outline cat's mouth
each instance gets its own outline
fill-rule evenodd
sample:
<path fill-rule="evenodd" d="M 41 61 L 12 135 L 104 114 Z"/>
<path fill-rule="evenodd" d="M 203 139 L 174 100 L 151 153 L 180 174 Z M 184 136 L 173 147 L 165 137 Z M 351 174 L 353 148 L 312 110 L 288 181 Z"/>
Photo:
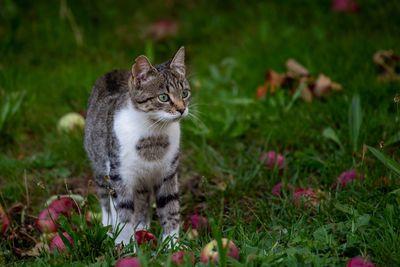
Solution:
<path fill-rule="evenodd" d="M 187 107 L 183 113 L 177 112 L 173 113 L 161 112 L 156 112 L 152 114 L 151 115 L 151 119 L 153 122 L 154 123 L 169 123 L 176 122 L 182 119 L 183 118 L 187 117 L 189 113 L 188 109 Z"/>

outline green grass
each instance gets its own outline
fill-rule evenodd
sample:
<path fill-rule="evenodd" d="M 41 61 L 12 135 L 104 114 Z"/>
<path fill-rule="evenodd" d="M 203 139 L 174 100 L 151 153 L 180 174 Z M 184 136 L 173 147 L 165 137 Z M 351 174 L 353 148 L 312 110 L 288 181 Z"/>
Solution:
<path fill-rule="evenodd" d="M 60 16 L 60 1 L 18 1 L 2 1 L 0 15 L 0 111 L 3 107 L 4 96 L 23 95 L 22 106 L 0 127 L 0 203 L 7 208 L 18 202 L 26 206 L 27 214 L 37 215 L 50 195 L 67 193 L 65 182 L 73 192 L 86 192 L 87 180 L 93 178 L 82 144 L 82 132 L 70 135 L 57 133 L 57 121 L 65 112 L 84 111 L 93 82 L 103 73 L 116 68 L 130 68 L 135 57 L 147 52 L 154 62 L 161 62 L 171 57 L 182 44 L 186 48 L 194 101 L 193 112 L 197 119 L 183 121 L 182 196 L 182 213 L 186 216 L 196 211 L 206 214 L 213 225 L 213 232 L 196 240 L 191 240 L 183 233 L 182 242 L 198 257 L 203 246 L 213 238 L 230 237 L 240 249 L 240 260 L 221 264 L 236 266 L 344 266 L 346 261 L 353 256 L 362 255 L 370 259 L 378 266 L 400 266 L 400 186 L 397 166 L 399 161 L 399 107 L 393 100 L 399 92 L 399 82 L 380 82 L 371 56 L 379 49 L 393 49 L 400 54 L 400 4 L 396 1 L 361 1 L 361 11 L 356 14 L 340 14 L 331 12 L 328 1 L 175 1 L 135 1 L 67 2 L 83 37 L 82 45 L 77 44 L 70 22 Z M 132 254 L 132 246 L 117 252 L 98 222 L 87 228 L 81 221 L 83 235 L 75 236 L 80 247 L 65 255 L 42 254 L 38 257 L 17 257 L 10 243 L 3 238 L 0 243 L 0 265 L 75 266 L 108 266 L 121 256 Z M 291 104 L 292 97 L 282 91 L 261 101 L 255 99 L 255 88 L 264 81 L 264 74 L 269 69 L 284 71 L 287 58 L 294 58 L 307 67 L 314 76 L 322 72 L 343 85 L 343 91 L 309 104 L 298 100 Z M 318 208 L 301 208 L 293 205 L 289 191 L 280 199 L 271 194 L 271 187 L 281 180 L 297 186 L 318 188 L 323 196 Z M 175 18 L 180 26 L 178 35 L 161 43 L 141 39 L 145 27 L 155 19 Z M 258 160 L 261 152 L 275 149 L 286 156 L 287 166 L 282 174 L 265 170 Z M 144 266 L 168 266 L 170 252 L 163 250 L 161 243 L 155 251 L 147 247 L 139 249 L 138 255 Z M 331 188 L 340 172 L 356 167 L 364 176 L 364 180 L 337 191 Z M 152 231 L 159 236 L 160 230 L 155 217 Z M 378 149 L 381 141 L 388 144 Z M 14 217 L 14 226 L 20 224 Z"/>

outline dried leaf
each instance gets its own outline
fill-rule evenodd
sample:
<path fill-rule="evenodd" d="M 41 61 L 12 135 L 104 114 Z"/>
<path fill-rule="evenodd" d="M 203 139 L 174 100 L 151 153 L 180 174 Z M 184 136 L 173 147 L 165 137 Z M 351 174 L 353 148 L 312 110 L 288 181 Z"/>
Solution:
<path fill-rule="evenodd" d="M 323 74 L 320 74 L 315 82 L 313 90 L 314 95 L 318 97 L 322 97 L 328 95 L 330 91 L 332 82 L 330 78 Z"/>
<path fill-rule="evenodd" d="M 310 103 L 312 102 L 313 98 L 313 96 L 311 90 L 307 87 L 305 87 L 301 92 L 301 97 L 305 102 Z"/>
<path fill-rule="evenodd" d="M 395 54 L 393 50 L 379 50 L 374 54 L 373 58 L 374 64 L 378 65 L 380 73 L 379 78 L 381 80 L 385 81 L 396 80 L 400 80 L 400 75 L 399 71 L 400 67 L 400 56 L 396 54 Z"/>
<path fill-rule="evenodd" d="M 270 91 L 271 93 L 275 93 L 278 88 L 281 88 L 286 78 L 286 76 L 287 75 L 276 72 L 273 70 L 269 70 L 266 75 L 266 81 L 268 82 Z"/>
<path fill-rule="evenodd" d="M 307 76 L 309 76 L 309 71 L 303 66 L 295 60 L 293 59 L 288 59 L 286 63 L 287 70 L 287 74 L 289 77 L 296 78 Z"/>
<path fill-rule="evenodd" d="M 26 256 L 35 257 L 39 256 L 42 251 L 49 251 L 49 247 L 46 243 L 40 242 L 38 242 L 33 248 L 27 251 L 23 251 L 21 252 L 21 256 Z"/>
<path fill-rule="evenodd" d="M 334 82 L 333 83 L 332 81 L 331 86 L 332 91 L 339 91 L 343 90 L 343 88 L 341 84 Z"/>
<path fill-rule="evenodd" d="M 256 93 L 256 98 L 259 100 L 264 99 L 266 95 L 267 91 L 267 89 L 266 85 L 261 85 L 257 88 Z"/>

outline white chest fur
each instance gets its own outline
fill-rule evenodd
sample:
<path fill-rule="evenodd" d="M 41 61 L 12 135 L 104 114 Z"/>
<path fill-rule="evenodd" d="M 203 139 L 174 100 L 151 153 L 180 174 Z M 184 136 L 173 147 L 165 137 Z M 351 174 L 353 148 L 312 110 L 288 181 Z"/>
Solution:
<path fill-rule="evenodd" d="M 171 162 L 176 155 L 179 149 L 180 137 L 180 129 L 179 122 L 173 122 L 163 128 L 154 126 L 148 118 L 146 113 L 136 110 L 130 102 L 127 106 L 115 114 L 114 121 L 114 130 L 120 146 L 120 152 L 119 156 L 120 164 L 120 174 L 122 179 L 133 187 L 139 180 L 151 184 L 164 177 L 171 171 Z M 167 136 L 169 143 L 165 153 L 159 160 L 153 161 L 147 161 L 140 156 L 136 148 L 137 143 L 140 139 L 161 135 Z"/>

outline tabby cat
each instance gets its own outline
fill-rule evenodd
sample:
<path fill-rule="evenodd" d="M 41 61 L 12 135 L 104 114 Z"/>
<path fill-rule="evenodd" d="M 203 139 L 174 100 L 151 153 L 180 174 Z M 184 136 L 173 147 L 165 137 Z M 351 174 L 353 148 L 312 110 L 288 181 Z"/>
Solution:
<path fill-rule="evenodd" d="M 102 225 L 112 225 L 114 231 L 119 227 L 123 227 L 116 239 L 116 244 L 127 244 L 133 239 L 135 231 L 149 228 L 150 221 L 149 214 L 150 205 L 154 198 L 157 208 L 157 212 L 163 232 L 163 239 L 170 237 L 172 241 L 178 239 L 180 220 L 180 211 L 177 169 L 179 162 L 180 130 L 179 120 L 188 115 L 188 107 L 191 96 L 189 84 L 185 74 L 185 52 L 183 47 L 178 50 L 173 59 L 153 67 L 144 55 L 137 57 L 131 71 L 114 70 L 97 79 L 89 99 L 85 131 L 85 147 L 93 169 L 98 193 L 102 208 Z"/>

